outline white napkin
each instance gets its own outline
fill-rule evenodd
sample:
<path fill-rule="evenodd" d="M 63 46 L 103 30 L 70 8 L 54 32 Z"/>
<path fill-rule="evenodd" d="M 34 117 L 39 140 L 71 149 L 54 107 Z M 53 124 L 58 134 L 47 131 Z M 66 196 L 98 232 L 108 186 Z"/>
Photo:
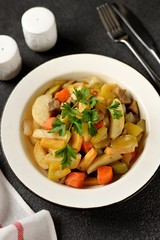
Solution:
<path fill-rule="evenodd" d="M 46 210 L 42 210 L 35 214 L 11 185 L 4 176 L 0 169 L 0 240 L 26 240 L 30 239 L 35 240 L 57 240 L 55 228 L 50 213 Z"/>

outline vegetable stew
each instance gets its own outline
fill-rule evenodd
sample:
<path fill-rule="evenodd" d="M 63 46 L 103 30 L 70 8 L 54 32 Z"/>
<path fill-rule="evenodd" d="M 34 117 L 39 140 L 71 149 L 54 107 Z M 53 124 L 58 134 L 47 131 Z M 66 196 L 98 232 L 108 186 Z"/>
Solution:
<path fill-rule="evenodd" d="M 41 95 L 36 98 L 32 106 L 32 120 L 25 119 L 23 123 L 23 132 L 30 140 L 33 146 L 35 160 L 39 166 L 47 171 L 48 178 L 53 181 L 73 187 L 80 188 L 89 186 L 102 185 L 111 183 L 127 172 L 132 166 L 140 152 L 143 144 L 142 143 L 146 132 L 145 119 L 141 119 L 138 103 L 127 91 L 115 83 L 108 82 L 104 82 L 96 76 L 92 76 L 77 80 L 59 80 L 54 83 L 52 87 L 48 89 Z"/>

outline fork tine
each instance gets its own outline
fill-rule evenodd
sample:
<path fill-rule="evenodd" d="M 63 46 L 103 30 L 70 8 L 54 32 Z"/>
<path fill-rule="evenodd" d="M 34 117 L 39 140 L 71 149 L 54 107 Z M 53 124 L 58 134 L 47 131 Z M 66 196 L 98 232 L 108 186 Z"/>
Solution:
<path fill-rule="evenodd" d="M 109 20 L 107 19 L 106 18 L 105 10 L 104 5 L 100 5 L 102 6 L 97 7 L 97 10 L 100 18 L 103 24 L 106 31 L 109 32 L 111 31 L 111 24 Z"/>
<path fill-rule="evenodd" d="M 112 8 L 108 5 L 108 11 L 110 14 L 110 16 L 112 20 L 115 27 L 116 28 L 122 29 L 121 28 L 121 27 L 118 20 L 117 19 L 117 18 L 114 13 Z M 106 5 L 107 5 L 107 4 L 106 3 Z"/>
<path fill-rule="evenodd" d="M 101 20 L 107 32 L 112 32 L 117 29 L 121 29 L 120 25 L 113 12 L 113 11 L 110 6 L 106 3 L 107 4 L 104 4 L 98 7 L 97 8 L 98 13 Z"/>
<path fill-rule="evenodd" d="M 116 42 L 120 42 L 126 44 L 126 45 L 132 52 L 137 58 L 139 61 L 144 67 L 158 86 L 160 87 L 160 79 L 159 77 L 145 61 L 137 51 L 132 45 L 129 41 L 127 32 L 125 31 L 116 17 L 116 16 L 113 11 L 114 11 L 108 4 L 104 4 L 98 7 L 97 6 L 97 10 L 102 23 L 110 38 Z"/>

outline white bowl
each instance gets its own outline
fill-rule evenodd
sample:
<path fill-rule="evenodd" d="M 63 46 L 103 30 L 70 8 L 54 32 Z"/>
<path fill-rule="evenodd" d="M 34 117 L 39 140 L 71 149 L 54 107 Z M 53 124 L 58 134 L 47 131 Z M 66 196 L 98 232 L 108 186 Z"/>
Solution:
<path fill-rule="evenodd" d="M 118 202 L 127 198 L 135 193 L 144 186 L 155 173 L 159 166 L 159 155 L 160 117 L 160 100 L 159 96 L 150 83 L 139 73 L 128 65 L 114 59 L 103 56 L 88 54 L 78 54 L 57 58 L 45 63 L 40 66 L 31 72 L 25 77 L 21 81 L 12 92 L 7 102 L 2 116 L 1 127 L 2 146 L 9 164 L 19 179 L 31 190 L 38 195 L 45 199 L 58 204 L 71 207 L 86 208 L 105 206 Z M 115 82 L 129 91 L 138 102 L 142 118 L 146 118 L 147 136 L 144 149 L 140 156 L 132 167 L 125 175 L 115 182 L 108 185 L 84 189 L 77 189 L 56 183 L 48 179 L 42 171 L 37 166 L 32 157 L 30 146 L 23 142 L 24 140 L 22 132 L 22 121 L 26 114 L 26 107 L 33 102 L 33 98 L 44 90 L 44 84 L 46 88 L 53 83 L 53 79 L 64 78 L 92 74 L 102 77 L 105 80 Z"/>

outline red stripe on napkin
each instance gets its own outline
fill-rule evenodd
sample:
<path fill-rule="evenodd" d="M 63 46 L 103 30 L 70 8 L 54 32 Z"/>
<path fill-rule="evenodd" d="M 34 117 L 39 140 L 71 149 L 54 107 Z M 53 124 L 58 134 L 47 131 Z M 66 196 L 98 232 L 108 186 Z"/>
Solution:
<path fill-rule="evenodd" d="M 19 222 L 15 222 L 13 225 L 15 226 L 18 232 L 18 240 L 24 240 L 24 234 L 23 236 L 24 230 L 22 224 Z"/>
<path fill-rule="evenodd" d="M 4 228 L 3 227 L 0 223 L 0 228 Z"/>

